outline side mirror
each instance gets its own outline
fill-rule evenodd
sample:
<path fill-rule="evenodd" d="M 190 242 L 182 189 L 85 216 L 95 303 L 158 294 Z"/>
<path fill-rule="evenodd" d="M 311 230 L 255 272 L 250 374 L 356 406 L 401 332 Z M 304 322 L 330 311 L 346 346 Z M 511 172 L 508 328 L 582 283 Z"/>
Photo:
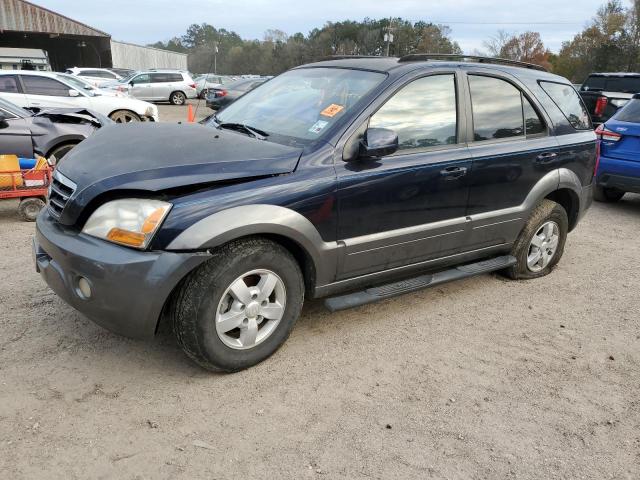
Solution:
<path fill-rule="evenodd" d="M 9 124 L 5 118 L 0 118 L 0 129 L 8 128 L 9 126 Z"/>
<path fill-rule="evenodd" d="M 133 87 L 135 84 L 135 83 L 133 80 L 129 82 L 129 85 Z"/>
<path fill-rule="evenodd" d="M 359 152 L 359 158 L 377 158 L 391 154 L 397 151 L 399 147 L 398 136 L 396 132 L 392 130 L 384 128 L 368 128 L 365 132 L 363 137 L 360 141 Z"/>
<path fill-rule="evenodd" d="M 77 90 L 73 89 L 69 89 L 69 91 L 68 92 L 70 97 L 79 97 L 80 95 L 80 94 Z"/>

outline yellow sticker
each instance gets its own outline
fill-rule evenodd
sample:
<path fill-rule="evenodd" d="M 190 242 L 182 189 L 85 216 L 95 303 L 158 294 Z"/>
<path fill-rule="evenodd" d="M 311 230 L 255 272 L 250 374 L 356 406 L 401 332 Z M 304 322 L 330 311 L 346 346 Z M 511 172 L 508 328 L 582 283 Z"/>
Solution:
<path fill-rule="evenodd" d="M 333 117 L 337 114 L 344 109 L 344 106 L 336 104 L 331 104 L 322 111 L 320 113 L 321 115 L 329 117 Z"/>

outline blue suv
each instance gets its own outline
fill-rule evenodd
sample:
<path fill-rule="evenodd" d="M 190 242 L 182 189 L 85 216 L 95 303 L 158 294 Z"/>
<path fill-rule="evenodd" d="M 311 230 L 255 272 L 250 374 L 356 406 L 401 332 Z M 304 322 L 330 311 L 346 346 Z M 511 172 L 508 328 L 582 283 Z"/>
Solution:
<path fill-rule="evenodd" d="M 200 124 L 130 124 L 105 127 L 71 151 L 55 171 L 48 206 L 39 216 L 33 250 L 37 269 L 58 296 L 102 326 L 129 337 L 153 336 L 161 319 L 172 322 L 177 340 L 188 356 L 204 368 L 231 371 L 246 368 L 268 357 L 285 341 L 300 314 L 304 298 L 325 297 L 330 311 L 356 306 L 449 281 L 498 270 L 515 279 L 533 279 L 550 273 L 561 259 L 567 238 L 591 203 L 597 143 L 587 111 L 570 82 L 532 65 L 482 58 L 412 55 L 400 58 L 336 58 L 295 68 L 266 82 Z"/>
<path fill-rule="evenodd" d="M 600 152 L 594 196 L 596 200 L 603 202 L 614 202 L 620 200 L 626 192 L 640 193 L 640 94 L 636 94 L 631 100 L 610 119 L 596 129 L 600 144 Z"/>

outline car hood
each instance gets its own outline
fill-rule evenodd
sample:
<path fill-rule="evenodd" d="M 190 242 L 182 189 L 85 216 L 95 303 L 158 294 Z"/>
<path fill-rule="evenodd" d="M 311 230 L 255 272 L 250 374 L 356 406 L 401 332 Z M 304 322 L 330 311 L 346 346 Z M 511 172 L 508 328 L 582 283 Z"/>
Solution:
<path fill-rule="evenodd" d="M 296 167 L 303 149 L 256 139 L 240 133 L 208 127 L 198 124 L 173 124 L 139 123 L 135 124 L 116 124 L 102 128 L 71 151 L 60 164 L 57 171 L 76 185 L 75 189 L 60 218 L 60 222 L 68 225 L 75 224 L 83 209 L 99 196 L 107 192 L 112 193 L 137 191 L 139 195 L 149 192 L 158 192 L 185 187 L 196 188 L 217 182 L 242 180 L 273 175 L 291 173 Z"/>

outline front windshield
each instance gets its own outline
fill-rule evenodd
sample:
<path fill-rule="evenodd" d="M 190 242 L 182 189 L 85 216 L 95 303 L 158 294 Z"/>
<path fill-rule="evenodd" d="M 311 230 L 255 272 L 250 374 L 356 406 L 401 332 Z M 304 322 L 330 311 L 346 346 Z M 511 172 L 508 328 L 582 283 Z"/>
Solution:
<path fill-rule="evenodd" d="M 120 83 L 128 83 L 136 76 L 138 72 L 134 72 L 129 75 L 119 80 L 116 80 Z"/>
<path fill-rule="evenodd" d="M 385 74 L 359 70 L 336 68 L 303 68 L 289 71 L 265 83 L 232 103 L 217 115 L 216 120 L 219 124 L 230 123 L 242 124 L 267 133 L 270 139 L 278 143 L 279 139 L 272 136 L 283 137 L 304 143 L 318 139 L 337 121 L 341 118 L 364 96 L 385 79 Z"/>
<path fill-rule="evenodd" d="M 90 91 L 96 90 L 96 88 L 88 82 L 72 75 L 62 74 L 57 74 L 57 78 L 66 82 L 74 86 L 79 89 Z"/>

